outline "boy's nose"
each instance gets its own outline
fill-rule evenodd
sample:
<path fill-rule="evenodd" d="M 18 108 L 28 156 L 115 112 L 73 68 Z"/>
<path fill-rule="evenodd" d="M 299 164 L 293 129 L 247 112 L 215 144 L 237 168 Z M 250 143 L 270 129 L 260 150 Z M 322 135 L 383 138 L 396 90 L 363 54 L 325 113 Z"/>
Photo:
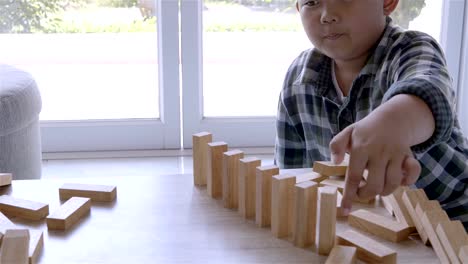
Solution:
<path fill-rule="evenodd" d="M 321 23 L 325 24 L 336 23 L 339 21 L 339 18 L 337 13 L 329 7 L 324 7 L 321 18 Z"/>

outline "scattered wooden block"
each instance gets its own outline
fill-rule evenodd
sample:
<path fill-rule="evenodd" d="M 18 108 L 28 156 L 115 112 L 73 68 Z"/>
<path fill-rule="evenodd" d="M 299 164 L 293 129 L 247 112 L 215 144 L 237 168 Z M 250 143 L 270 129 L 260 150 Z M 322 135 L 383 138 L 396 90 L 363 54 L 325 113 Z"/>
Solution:
<path fill-rule="evenodd" d="M 413 232 L 416 231 L 415 225 L 403 201 L 403 193 L 410 189 L 407 187 L 399 187 L 391 194 L 387 196 L 383 197 L 383 201 L 387 200 L 392 209 L 394 214 L 398 221 L 409 226 L 409 227 L 413 227 Z"/>
<path fill-rule="evenodd" d="M 239 150 L 232 150 L 224 153 L 223 156 L 223 176 L 222 180 L 223 192 L 223 203 L 225 208 L 234 209 L 238 209 L 238 187 L 239 165 L 239 160 L 244 158 L 244 153 Z"/>
<path fill-rule="evenodd" d="M 0 263 L 28 264 L 29 260 L 29 243 L 30 238 L 28 229 L 16 229 L 12 230 L 6 230 L 2 243 L 0 251 Z"/>
<path fill-rule="evenodd" d="M 256 175 L 256 168 L 261 166 L 261 160 L 257 158 L 252 157 L 248 158 L 240 159 L 239 164 L 238 192 L 238 200 L 239 212 L 245 219 L 251 218 L 255 218 L 255 195 L 256 187 L 255 189 Z"/>
<path fill-rule="evenodd" d="M 456 221 L 444 220 L 439 223 L 436 228 L 436 233 L 448 257 L 452 263 L 460 263 L 460 258 L 459 260 L 458 254 L 462 246 L 468 245 L 468 237 L 466 233 L 465 229 L 461 221 Z"/>
<path fill-rule="evenodd" d="M 460 248 L 459 255 L 458 255 L 462 264 L 468 264 L 468 246 L 465 245 Z"/>
<path fill-rule="evenodd" d="M 2 213 L 16 217 L 32 220 L 40 220 L 44 218 L 48 215 L 49 211 L 49 205 L 41 203 L 12 197 L 7 195 L 2 195 L 0 198 L 0 210 Z"/>
<path fill-rule="evenodd" d="M 65 183 L 59 190 L 59 195 L 61 200 L 67 200 L 73 197 L 82 197 L 89 198 L 93 201 L 98 202 L 110 202 L 115 200 L 117 192 L 116 186 L 100 185 L 83 184 L 69 183 Z"/>
<path fill-rule="evenodd" d="M 417 203 L 415 210 L 416 214 L 419 219 L 422 219 L 423 215 L 425 211 L 436 210 L 442 210 L 442 209 L 438 201 L 432 200 L 428 200 L 426 201 L 422 201 Z M 429 245 L 429 240 L 427 235 L 424 231 L 420 236 L 424 244 Z"/>
<path fill-rule="evenodd" d="M 416 189 L 414 190 L 405 190 L 402 195 L 402 199 L 403 203 L 409 214 L 420 236 L 425 236 L 425 232 L 421 223 L 421 221 L 417 215 L 415 210 L 417 205 L 420 201 L 427 201 L 429 200 L 426 195 L 423 189 Z"/>
<path fill-rule="evenodd" d="M 6 230 L 11 229 L 16 229 L 16 225 L 8 218 L 2 213 L 0 213 L 0 232 L 2 235 L 5 234 Z"/>
<path fill-rule="evenodd" d="M 319 183 L 324 180 L 329 178 L 329 176 L 325 176 L 315 172 L 312 171 L 307 173 L 297 175 L 296 179 L 296 183 L 299 183 L 305 181 L 313 181 L 317 183 Z"/>
<path fill-rule="evenodd" d="M 315 161 L 313 165 L 313 171 L 326 176 L 339 176 L 346 175 L 346 171 L 348 166 L 347 162 L 343 162 L 343 163 L 337 165 L 330 161 Z"/>
<path fill-rule="evenodd" d="M 56 211 L 52 214 L 47 217 L 46 220 L 48 229 L 57 230 L 66 230 L 68 229 L 77 222 L 85 215 L 90 212 L 91 204 L 90 198 L 76 197 L 72 197 L 67 201 Z"/>
<path fill-rule="evenodd" d="M 200 186 L 205 186 L 207 182 L 207 176 L 208 154 L 208 143 L 212 142 L 212 134 L 207 132 L 203 132 L 192 135 L 193 153 L 193 168 L 194 184 Z"/>
<path fill-rule="evenodd" d="M 318 220 L 318 253 L 322 255 L 328 255 L 332 249 L 334 245 L 334 241 L 336 228 L 336 217 L 337 209 L 336 211 L 337 189 L 334 187 L 328 186 L 318 187 L 318 209 L 319 213 Z"/>
<path fill-rule="evenodd" d="M 38 259 L 40 254 L 43 249 L 44 240 L 43 237 L 43 232 L 41 231 L 33 231 L 31 232 L 30 233 L 29 254 L 29 264 L 34 264 L 38 262 Z"/>
<path fill-rule="evenodd" d="M 394 242 L 399 242 L 407 239 L 411 232 L 411 228 L 406 225 L 380 215 L 371 212 L 363 209 L 359 209 L 350 213 L 348 219 L 348 223 L 352 226 L 387 240 Z"/>
<path fill-rule="evenodd" d="M 0 186 L 3 186 L 10 185 L 12 181 L 12 174 L 10 173 L 0 173 Z"/>
<path fill-rule="evenodd" d="M 208 166 L 207 173 L 207 194 L 213 198 L 222 198 L 222 186 L 223 164 L 223 153 L 228 151 L 228 145 L 224 142 L 214 142 L 212 143 L 208 143 L 208 163 L 207 168 Z"/>
<path fill-rule="evenodd" d="M 271 209 L 271 229 L 274 236 L 278 238 L 286 237 L 292 234 L 293 226 L 294 204 L 294 187 L 296 183 L 296 177 L 291 175 L 277 175 L 272 177 Z"/>
<path fill-rule="evenodd" d="M 330 253 L 330 254 L 325 264 L 352 264 L 356 263 L 357 248 L 348 246 L 335 245 Z"/>
<path fill-rule="evenodd" d="M 256 222 L 257 226 L 262 227 L 266 227 L 270 226 L 271 222 L 271 178 L 275 175 L 279 175 L 279 168 L 275 165 L 271 165 L 269 166 L 265 166 L 257 167 L 256 176 Z"/>
<path fill-rule="evenodd" d="M 439 209 L 434 210 L 425 211 L 421 219 L 421 223 L 426 233 L 435 252 L 441 263 L 449 263 L 449 260 L 447 254 L 444 249 L 437 235 L 435 230 L 438 224 L 443 221 L 449 220 L 448 216 L 445 211 Z"/>
<path fill-rule="evenodd" d="M 337 245 L 352 246 L 357 247 L 357 258 L 363 261 L 371 263 L 376 263 L 397 264 L 397 253 L 393 250 L 370 238 L 354 231 L 349 230 L 337 235 L 336 240 Z"/>
<path fill-rule="evenodd" d="M 293 241 L 295 246 L 302 247 L 307 247 L 315 243 L 316 232 L 317 210 L 317 192 L 318 184 L 312 181 L 305 181 L 295 185 L 295 214 L 294 218 L 295 222 L 293 233 Z"/>

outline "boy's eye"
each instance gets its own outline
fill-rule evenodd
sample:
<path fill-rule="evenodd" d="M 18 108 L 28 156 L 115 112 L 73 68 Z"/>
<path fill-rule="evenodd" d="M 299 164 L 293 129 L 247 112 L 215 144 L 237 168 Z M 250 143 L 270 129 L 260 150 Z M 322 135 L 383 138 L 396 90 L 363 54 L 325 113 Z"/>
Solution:
<path fill-rule="evenodd" d="M 319 3 L 319 1 L 317 0 L 305 0 L 303 4 L 304 6 L 308 6 L 312 7 L 318 5 Z"/>

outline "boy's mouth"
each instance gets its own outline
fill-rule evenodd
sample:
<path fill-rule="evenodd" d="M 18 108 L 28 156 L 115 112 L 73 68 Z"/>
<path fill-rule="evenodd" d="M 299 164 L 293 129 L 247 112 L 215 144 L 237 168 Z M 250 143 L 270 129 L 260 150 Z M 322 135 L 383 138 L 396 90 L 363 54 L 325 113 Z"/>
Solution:
<path fill-rule="evenodd" d="M 345 34 L 337 33 L 330 33 L 332 34 L 328 34 L 324 36 L 325 39 L 334 40 L 338 39 L 339 38 Z"/>

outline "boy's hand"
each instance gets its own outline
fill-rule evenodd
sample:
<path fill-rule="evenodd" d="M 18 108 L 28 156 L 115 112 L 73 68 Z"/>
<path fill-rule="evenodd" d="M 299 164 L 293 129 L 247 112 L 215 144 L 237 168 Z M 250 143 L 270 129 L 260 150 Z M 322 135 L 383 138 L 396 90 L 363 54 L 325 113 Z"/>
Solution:
<path fill-rule="evenodd" d="M 380 194 L 384 196 L 392 193 L 395 189 L 401 185 L 412 185 L 417 179 L 421 170 L 419 163 L 413 156 L 407 135 L 398 125 L 399 121 L 381 112 L 371 114 L 365 118 L 358 122 L 349 126 L 332 139 L 330 146 L 333 162 L 337 163 L 341 163 L 347 151 L 350 155 L 350 159 L 345 182 L 346 180 L 342 203 L 343 212 L 346 216 L 350 211 L 353 200 L 357 197 L 361 199 L 368 199 Z M 358 187 L 361 180 L 365 169 L 368 170 L 367 184 L 360 188 Z"/>

